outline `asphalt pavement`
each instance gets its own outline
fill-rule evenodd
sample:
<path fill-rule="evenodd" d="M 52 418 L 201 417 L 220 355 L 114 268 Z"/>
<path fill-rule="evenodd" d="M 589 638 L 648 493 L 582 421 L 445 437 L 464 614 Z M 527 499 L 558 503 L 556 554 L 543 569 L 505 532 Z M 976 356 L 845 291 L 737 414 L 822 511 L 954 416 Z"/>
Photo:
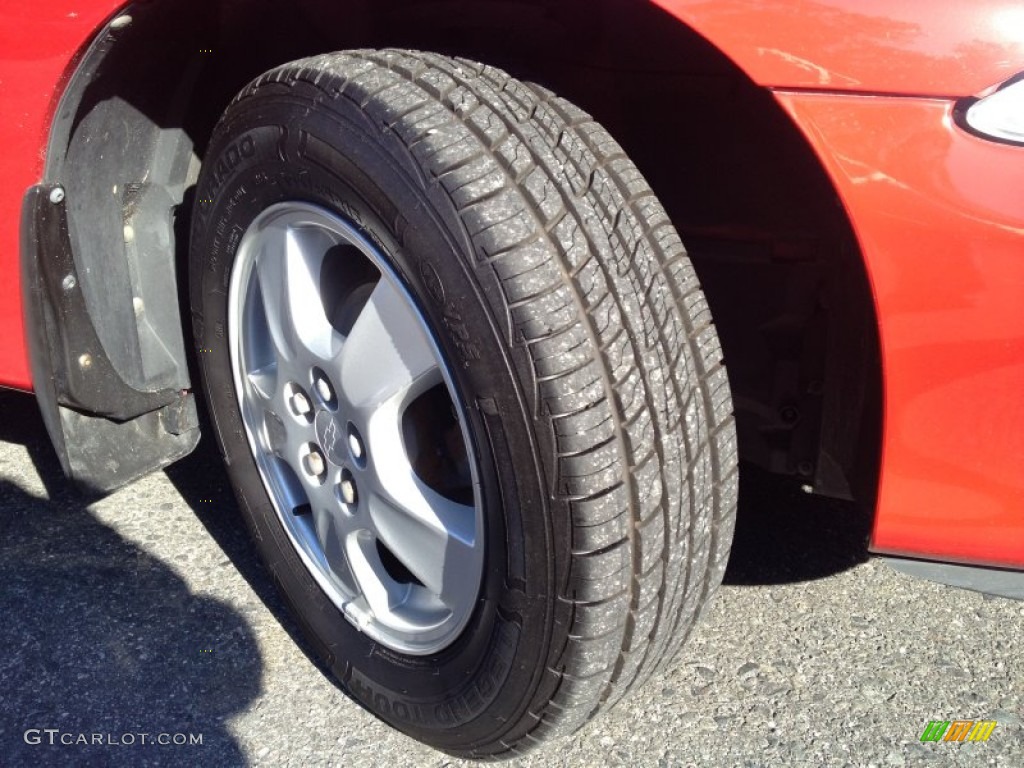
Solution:
<path fill-rule="evenodd" d="M 65 484 L 31 397 L 0 391 L 0 766 L 98 765 L 469 766 L 406 738 L 374 719 L 340 691 L 309 654 L 246 537 L 217 455 L 207 443 L 191 457 L 103 499 L 84 498 Z M 924 582 L 892 571 L 865 552 L 870 519 L 852 505 L 804 495 L 795 484 L 744 467 L 736 545 L 724 585 L 699 630 L 666 673 L 573 737 L 549 745 L 508 766 L 1001 766 L 1024 767 L 1024 661 L 1017 647 L 1024 630 L 1024 604 Z M 986 743 L 921 742 L 920 735 L 931 720 L 996 720 L 997 725 Z"/>

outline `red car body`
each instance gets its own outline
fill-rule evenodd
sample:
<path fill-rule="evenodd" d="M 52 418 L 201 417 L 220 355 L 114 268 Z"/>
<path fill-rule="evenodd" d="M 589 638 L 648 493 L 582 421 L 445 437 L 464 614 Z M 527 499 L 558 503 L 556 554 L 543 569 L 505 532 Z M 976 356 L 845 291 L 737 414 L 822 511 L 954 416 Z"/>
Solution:
<path fill-rule="evenodd" d="M 954 562 L 1024 569 L 1024 193 L 1024 148 L 991 141 L 962 130 L 953 118 L 959 99 L 982 96 L 1024 69 L 1024 9 L 1014 0 L 943 3 L 908 0 L 784 0 L 772 3 L 740 0 L 657 0 L 657 5 L 726 54 L 752 81 L 769 90 L 803 133 L 829 177 L 851 223 L 871 283 L 880 340 L 884 411 L 878 496 L 871 548 L 877 552 Z M 54 0 L 46 4 L 6 1 L 0 8 L 0 276 L 0 385 L 32 390 L 19 277 L 19 214 L 26 189 L 42 179 L 49 134 L 62 93 L 96 31 L 120 11 L 115 0 Z"/>

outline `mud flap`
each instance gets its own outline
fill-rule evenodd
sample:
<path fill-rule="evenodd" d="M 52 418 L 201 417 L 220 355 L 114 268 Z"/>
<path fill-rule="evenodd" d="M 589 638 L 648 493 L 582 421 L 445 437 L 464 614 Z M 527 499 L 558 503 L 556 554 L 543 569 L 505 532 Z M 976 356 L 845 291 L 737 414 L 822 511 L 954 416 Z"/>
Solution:
<path fill-rule="evenodd" d="M 24 200 L 21 226 L 22 291 L 34 389 L 44 421 L 66 475 L 91 491 L 110 491 L 188 454 L 195 448 L 200 434 L 194 397 L 190 391 L 174 389 L 139 390 L 124 382 L 101 343 L 82 292 L 69 237 L 68 220 L 62 189 L 54 184 L 30 187 Z"/>

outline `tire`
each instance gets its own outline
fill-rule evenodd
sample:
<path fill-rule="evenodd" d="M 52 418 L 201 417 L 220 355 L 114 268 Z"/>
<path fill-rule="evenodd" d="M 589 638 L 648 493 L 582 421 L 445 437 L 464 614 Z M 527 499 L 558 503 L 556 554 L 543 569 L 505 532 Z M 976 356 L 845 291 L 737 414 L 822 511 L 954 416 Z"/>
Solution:
<path fill-rule="evenodd" d="M 638 171 L 606 131 L 571 103 L 491 67 L 425 53 L 391 50 L 342 52 L 290 63 L 257 78 L 230 105 L 213 134 L 198 183 L 190 256 L 191 300 L 201 374 L 212 422 L 242 510 L 267 566 L 310 640 L 345 690 L 383 720 L 419 740 L 458 756 L 509 758 L 553 736 L 574 731 L 664 666 L 682 644 L 722 578 L 732 534 L 736 499 L 736 446 L 728 382 L 710 313 L 687 255 L 666 214 Z M 330 534 L 303 539 L 287 509 L 298 497 L 321 503 L 308 472 L 323 468 L 326 477 L 351 458 L 319 439 L 329 400 L 319 399 L 316 381 L 293 376 L 315 412 L 309 446 L 326 460 L 272 453 L 296 448 L 268 411 L 250 405 L 248 359 L 277 338 L 255 320 L 277 283 L 259 270 L 276 259 L 274 243 L 301 240 L 257 240 L 281 211 L 334 243 L 307 268 L 322 306 L 295 299 L 291 316 L 329 315 L 336 289 L 324 276 L 334 248 L 372 262 L 376 287 L 386 278 L 404 299 L 409 328 L 420 320 L 452 405 L 424 409 L 455 413 L 444 436 L 428 427 L 411 443 L 447 444 L 457 421 L 472 479 L 476 556 L 450 556 L 439 569 L 464 568 L 468 596 L 442 634 L 431 636 L 426 613 L 410 613 L 412 630 L 389 613 L 397 597 L 353 617 L 345 605 L 370 603 L 376 587 L 347 591 L 330 580 L 353 561 L 310 567 L 335 544 Z M 378 571 L 390 544 L 382 533 L 328 508 L 319 512 L 344 542 L 375 540 Z M 389 341 L 327 375 L 373 378 Z M 375 580 L 430 591 L 397 554 Z M 238 288 L 248 259 L 260 288 Z M 347 345 L 358 335 L 339 326 L 331 344 Z M 385 496 L 393 474 L 389 469 L 376 480 Z"/>

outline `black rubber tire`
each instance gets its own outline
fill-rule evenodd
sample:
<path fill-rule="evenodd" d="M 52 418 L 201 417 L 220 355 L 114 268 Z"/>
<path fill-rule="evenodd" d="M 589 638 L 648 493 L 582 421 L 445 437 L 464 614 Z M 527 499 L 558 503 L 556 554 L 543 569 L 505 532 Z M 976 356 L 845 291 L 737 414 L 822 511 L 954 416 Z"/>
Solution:
<path fill-rule="evenodd" d="M 736 447 L 730 395 L 715 330 L 695 274 L 674 228 L 642 176 L 607 132 L 573 104 L 491 67 L 425 53 L 389 50 L 334 53 L 285 65 L 253 81 L 227 109 L 209 145 L 197 190 L 190 261 L 192 311 L 202 377 L 215 430 L 242 508 L 267 565 L 316 648 L 346 690 L 378 716 L 419 740 L 464 757 L 508 757 L 552 736 L 573 731 L 646 679 L 678 650 L 720 582 L 731 542 L 736 500 Z M 306 573 L 275 515 L 248 448 L 234 394 L 226 336 L 228 279 L 239 238 L 259 211 L 287 199 L 323 205 L 353 222 L 382 249 L 418 301 L 453 369 L 480 458 L 487 546 L 484 581 L 476 612 L 457 641 L 432 657 L 402 656 L 373 643 L 347 622 Z"/>

